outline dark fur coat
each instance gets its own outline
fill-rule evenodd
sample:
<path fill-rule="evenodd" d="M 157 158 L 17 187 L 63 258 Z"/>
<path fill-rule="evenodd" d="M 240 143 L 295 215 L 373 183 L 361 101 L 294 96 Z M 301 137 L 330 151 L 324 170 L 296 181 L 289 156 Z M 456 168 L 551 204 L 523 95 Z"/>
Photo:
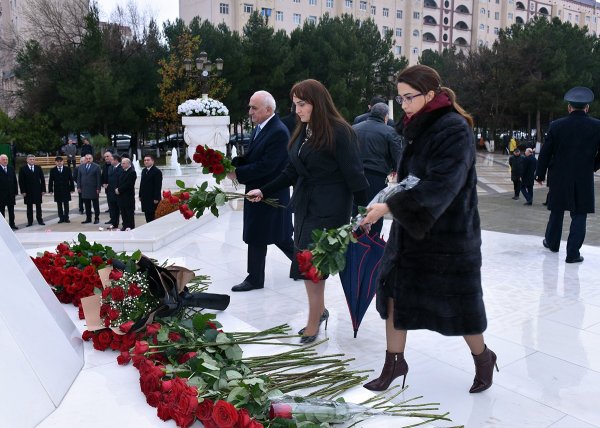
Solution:
<path fill-rule="evenodd" d="M 387 318 L 387 302 L 390 297 L 394 299 L 394 328 L 406 330 L 427 329 L 446 335 L 467 335 L 483 333 L 487 325 L 481 285 L 481 251 L 480 221 L 477 206 L 475 159 L 475 146 L 472 131 L 464 118 L 447 106 L 417 115 L 405 126 L 399 123 L 399 129 L 407 142 L 398 168 L 398 176 L 401 180 L 410 173 L 422 180 L 414 188 L 394 195 L 387 202 L 394 220 L 382 262 L 377 298 L 377 308 L 383 318 Z"/>

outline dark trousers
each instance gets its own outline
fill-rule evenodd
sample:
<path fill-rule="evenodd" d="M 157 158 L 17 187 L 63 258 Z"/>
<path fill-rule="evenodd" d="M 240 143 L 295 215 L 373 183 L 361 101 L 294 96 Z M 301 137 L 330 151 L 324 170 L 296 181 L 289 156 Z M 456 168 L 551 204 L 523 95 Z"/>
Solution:
<path fill-rule="evenodd" d="M 533 195 L 533 184 L 526 184 L 522 183 L 521 186 L 521 192 L 525 198 L 528 203 L 532 203 Z"/>
<path fill-rule="evenodd" d="M 6 218 L 5 212 L 5 208 L 8 208 L 9 220 L 8 222 L 11 227 L 15 227 L 15 219 L 14 206 L 13 204 L 3 205 L 5 204 L 0 204 L 0 211 L 2 215 L 2 216 Z"/>
<path fill-rule="evenodd" d="M 247 270 L 248 275 L 245 280 L 255 286 L 259 287 L 264 285 L 265 273 L 265 265 L 267 250 L 267 245 L 253 244 L 248 244 Z M 291 260 L 294 258 L 294 241 L 290 238 L 283 242 L 274 244 Z"/>
<path fill-rule="evenodd" d="M 148 208 L 147 206 L 145 211 L 144 211 L 146 222 L 148 223 L 154 220 L 155 218 L 155 214 L 158 204 L 153 204 L 153 207 L 150 209 L 146 209 Z"/>
<path fill-rule="evenodd" d="M 386 180 L 388 176 L 374 171 L 366 170 L 365 169 L 364 173 L 369 183 L 368 198 L 367 204 L 383 189 L 387 186 Z M 380 236 L 383 224 L 383 217 L 375 223 L 371 225 L 369 235 L 374 236 Z M 353 204 L 353 208 L 352 215 L 355 216 L 358 214 L 358 208 L 356 204 Z"/>
<path fill-rule="evenodd" d="M 513 184 L 514 193 L 514 197 L 518 198 L 521 190 L 521 181 L 517 179 L 518 180 L 512 180 Z"/>
<path fill-rule="evenodd" d="M 69 204 L 68 200 L 63 202 L 57 202 L 57 208 L 58 212 L 59 220 L 68 220 L 69 218 Z"/>
<path fill-rule="evenodd" d="M 95 219 L 99 219 L 100 210 L 99 207 L 99 200 L 98 198 L 90 199 L 84 198 L 83 201 L 85 206 L 86 220 L 91 220 L 92 212 L 91 207 L 93 203 L 93 207 L 95 218 Z"/>
<path fill-rule="evenodd" d="M 127 200 L 121 196 L 118 200 L 119 205 L 119 209 L 122 221 L 122 228 L 124 229 L 128 228 L 133 229 L 135 228 L 135 216 L 134 218 L 135 210 L 135 200 L 133 199 Z"/>
<path fill-rule="evenodd" d="M 118 227 L 119 221 L 120 212 L 116 196 L 112 198 L 107 198 L 108 205 L 109 209 L 110 220 L 113 227 Z"/>
<path fill-rule="evenodd" d="M 584 241 L 586 232 L 586 223 L 587 213 L 579 214 L 570 211 L 571 221 L 569 235 L 567 241 L 567 259 L 573 259 L 580 256 L 579 251 Z M 559 250 L 562 233 L 564 215 L 564 211 L 560 210 L 551 210 L 545 234 L 546 241 L 550 249 L 555 250 Z"/>
<path fill-rule="evenodd" d="M 84 213 L 84 200 L 82 197 L 81 193 L 78 193 L 78 203 L 79 211 L 80 213 Z"/>
<path fill-rule="evenodd" d="M 27 203 L 26 206 L 27 208 L 26 213 L 27 211 L 27 216 L 28 224 L 34 223 L 33 222 L 33 205 L 35 205 L 36 209 L 36 219 L 38 223 L 43 222 L 42 214 L 42 210 L 41 203 Z"/>

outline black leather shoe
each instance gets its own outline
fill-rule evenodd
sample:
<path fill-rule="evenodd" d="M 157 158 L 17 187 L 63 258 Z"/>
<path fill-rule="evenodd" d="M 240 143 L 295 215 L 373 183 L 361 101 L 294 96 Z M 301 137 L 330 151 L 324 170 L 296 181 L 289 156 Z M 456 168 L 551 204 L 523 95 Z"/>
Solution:
<path fill-rule="evenodd" d="M 63 223 L 66 221 L 62 219 L 61 219 L 56 223 L 61 224 L 59 223 Z"/>
<path fill-rule="evenodd" d="M 14 230 L 18 230 L 18 227 L 15 225 L 10 225 L 11 229 Z"/>
<path fill-rule="evenodd" d="M 112 222 L 110 221 L 108 221 L 103 224 L 112 224 Z"/>
<path fill-rule="evenodd" d="M 26 227 L 28 227 L 32 226 L 32 223 L 27 223 Z"/>
<path fill-rule="evenodd" d="M 64 222 L 66 223 L 70 223 L 70 220 L 69 219 L 65 219 Z"/>
<path fill-rule="evenodd" d="M 532 202 L 526 202 L 522 205 L 531 206 L 532 204 Z"/>
<path fill-rule="evenodd" d="M 85 214 L 83 213 L 85 212 L 80 210 L 79 213 L 81 214 Z"/>
<path fill-rule="evenodd" d="M 243 282 L 233 287 L 232 286 L 232 291 L 236 292 L 240 292 L 249 291 L 256 289 L 261 289 L 265 287 L 263 286 L 255 286 L 247 281 L 243 281 Z"/>
<path fill-rule="evenodd" d="M 94 222 L 94 224 L 99 224 L 99 219 L 95 219 Z"/>
<path fill-rule="evenodd" d="M 44 225 L 46 224 L 42 221 L 38 221 L 38 224 L 40 225 Z"/>
<path fill-rule="evenodd" d="M 554 249 L 550 248 L 548 244 L 547 243 L 547 242 L 544 238 L 543 242 L 543 246 L 553 252 L 558 252 L 558 249 Z"/>
<path fill-rule="evenodd" d="M 83 224 L 87 224 L 92 222 L 91 219 L 90 220 L 86 220 L 80 223 Z"/>
<path fill-rule="evenodd" d="M 567 263 L 580 263 L 584 261 L 584 257 L 580 256 L 579 256 L 575 258 L 566 258 L 565 261 Z"/>
<path fill-rule="evenodd" d="M 517 196 L 512 197 L 513 200 L 517 200 L 520 198 Z"/>

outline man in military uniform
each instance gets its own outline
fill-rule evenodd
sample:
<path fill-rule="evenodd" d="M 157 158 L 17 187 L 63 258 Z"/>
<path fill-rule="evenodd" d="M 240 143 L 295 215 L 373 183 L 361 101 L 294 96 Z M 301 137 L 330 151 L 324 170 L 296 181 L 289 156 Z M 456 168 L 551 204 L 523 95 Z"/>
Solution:
<path fill-rule="evenodd" d="M 600 120 L 588 116 L 589 105 L 594 99 L 594 93 L 587 87 L 574 87 L 566 93 L 564 99 L 568 104 L 569 115 L 552 122 L 541 150 L 536 171 L 536 181 L 543 184 L 549 164 L 552 164 L 552 181 L 550 185 L 550 196 L 547 207 L 550 212 L 543 246 L 554 252 L 558 252 L 561 240 L 564 211 L 570 211 L 571 222 L 567 245 L 566 263 L 579 263 L 584 260 L 579 251 L 585 239 L 587 213 L 594 213 L 594 172 L 600 168 Z"/>

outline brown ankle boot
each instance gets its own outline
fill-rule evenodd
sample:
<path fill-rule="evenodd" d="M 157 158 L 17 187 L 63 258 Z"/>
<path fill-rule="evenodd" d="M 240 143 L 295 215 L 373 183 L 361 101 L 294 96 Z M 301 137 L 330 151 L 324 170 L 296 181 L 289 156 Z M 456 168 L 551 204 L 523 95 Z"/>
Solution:
<path fill-rule="evenodd" d="M 499 371 L 498 367 L 496 363 L 497 358 L 495 353 L 486 346 L 483 352 L 478 355 L 473 355 L 476 371 L 475 377 L 472 386 L 469 391 L 471 393 L 476 393 L 481 392 L 489 388 L 492 384 L 494 365 L 497 371 Z"/>
<path fill-rule="evenodd" d="M 387 389 L 393 380 L 400 376 L 404 375 L 402 387 L 404 388 L 405 380 L 408 369 L 407 361 L 406 363 L 403 353 L 391 353 L 386 351 L 386 356 L 384 365 L 381 374 L 378 378 L 363 385 L 367 389 L 374 391 L 382 391 Z"/>

